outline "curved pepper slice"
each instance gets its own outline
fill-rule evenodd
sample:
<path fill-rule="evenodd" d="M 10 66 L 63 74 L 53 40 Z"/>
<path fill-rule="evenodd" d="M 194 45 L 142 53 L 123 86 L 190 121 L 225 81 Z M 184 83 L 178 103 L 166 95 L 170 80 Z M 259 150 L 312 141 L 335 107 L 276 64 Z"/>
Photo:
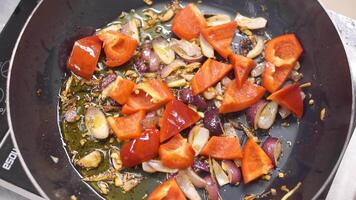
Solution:
<path fill-rule="evenodd" d="M 203 28 L 207 27 L 207 23 L 203 15 L 199 9 L 198 7 L 193 4 L 188 4 L 187 6 L 176 14 L 172 22 L 172 32 L 180 38 L 182 39 L 189 40 L 187 41 L 194 39 L 194 38 L 198 38 L 202 28 Z"/>
<path fill-rule="evenodd" d="M 236 81 L 238 85 L 240 88 L 247 79 L 251 71 L 256 65 L 256 63 L 250 58 L 245 57 L 240 55 L 232 54 L 229 57 L 229 59 L 232 64 L 234 68 L 234 70 Z"/>
<path fill-rule="evenodd" d="M 303 100 L 301 94 L 301 90 L 298 84 L 291 84 L 271 94 L 267 99 L 270 100 L 277 102 L 280 105 L 286 108 L 296 115 L 298 118 L 302 117 L 303 113 Z"/>
<path fill-rule="evenodd" d="M 200 118 L 200 116 L 194 111 L 188 107 L 188 106 L 176 99 L 173 99 L 172 101 L 168 103 L 165 110 L 160 122 L 161 129 L 160 130 L 160 141 L 163 142 L 173 136 L 185 129 L 196 123 Z"/>
<path fill-rule="evenodd" d="M 158 156 L 158 151 L 160 142 L 159 141 L 159 131 L 156 129 L 148 129 L 143 132 L 141 137 L 136 139 L 134 139 L 129 142 L 124 144 L 120 149 L 120 157 L 122 161 L 124 167 L 132 167 L 137 165 L 141 163 L 152 159 Z"/>
<path fill-rule="evenodd" d="M 287 79 L 293 68 L 293 66 L 276 67 L 271 63 L 267 62 L 265 68 L 264 72 L 262 74 L 262 86 L 266 88 L 268 91 L 272 93 L 279 89 L 284 83 Z"/>
<path fill-rule="evenodd" d="M 104 51 L 106 55 L 106 59 L 105 64 L 109 67 L 117 67 L 122 65 L 127 62 L 131 58 L 135 51 L 137 47 L 138 43 L 135 39 L 129 36 L 119 32 L 111 31 L 107 31 L 103 32 L 98 35 L 99 39 L 103 41 L 103 43 Z"/>
<path fill-rule="evenodd" d="M 89 36 L 76 41 L 74 44 L 72 51 L 67 63 L 67 68 L 74 72 L 76 74 L 84 78 L 90 80 L 96 68 L 97 63 L 100 55 L 102 42 L 101 42 L 97 36 Z"/>
<path fill-rule="evenodd" d="M 245 81 L 241 88 L 238 88 L 237 82 L 235 78 L 234 80 L 230 82 L 225 91 L 223 99 L 222 104 L 219 109 L 219 112 L 222 113 L 235 112 L 243 110 L 251 106 L 259 101 L 263 96 L 266 90 L 266 89 L 258 85 L 248 82 L 250 81 Z"/>
<path fill-rule="evenodd" d="M 109 98 L 110 97 L 120 104 L 122 104 L 121 105 L 126 103 L 135 86 L 135 84 L 133 81 L 121 78 L 122 77 L 118 77 L 113 84 L 113 85 L 108 94 Z"/>
<path fill-rule="evenodd" d="M 243 180 L 245 184 L 246 184 L 269 172 L 273 167 L 273 163 L 267 155 L 259 145 L 252 139 L 248 139 L 248 140 L 245 145 L 243 152 L 242 167 L 241 166 L 242 172 Z"/>
<path fill-rule="evenodd" d="M 302 53 L 303 51 L 302 47 L 299 41 L 295 35 L 296 34 L 285 34 L 272 39 L 272 40 L 268 41 L 265 47 L 265 57 L 266 61 L 273 63 L 276 67 L 287 67 L 294 66 L 297 61 Z"/>
<path fill-rule="evenodd" d="M 176 135 L 172 138 L 166 143 L 160 145 L 159 150 L 159 156 L 161 161 L 164 166 L 174 169 L 184 169 L 192 165 L 194 159 L 195 153 L 193 149 L 189 143 L 188 144 L 187 139 L 183 138 L 179 133 L 178 135 Z"/>
<path fill-rule="evenodd" d="M 232 65 L 223 63 L 217 61 L 212 59 L 207 59 L 202 66 L 194 76 L 191 81 L 191 85 L 194 96 L 204 91 L 210 87 L 214 85 L 220 80 L 232 69 Z"/>
<path fill-rule="evenodd" d="M 228 23 L 203 29 L 201 32 L 204 37 L 208 42 L 222 57 L 226 59 L 232 53 L 231 46 L 232 41 L 237 27 L 237 21 L 233 21 Z"/>
<path fill-rule="evenodd" d="M 138 92 L 132 93 L 127 102 L 122 109 L 122 113 L 126 114 L 130 114 L 142 110 L 149 111 L 157 109 L 172 100 L 174 96 L 167 86 L 163 81 L 154 79 L 147 82 L 140 83 L 133 89 Z"/>
<path fill-rule="evenodd" d="M 166 181 L 162 183 L 148 196 L 147 200 L 186 200 L 184 193 L 181 190 L 176 182 L 174 178 L 171 178 Z"/>
<path fill-rule="evenodd" d="M 144 118 L 145 116 L 145 112 L 143 111 L 139 111 L 135 113 L 127 116 L 121 117 L 108 117 L 107 119 L 110 126 L 113 129 L 115 136 L 121 140 L 133 139 L 138 138 L 141 136 L 142 131 L 141 122 Z"/>
<path fill-rule="evenodd" d="M 202 155 L 206 156 L 210 156 L 217 159 L 226 160 L 230 160 L 241 159 L 242 157 L 242 152 L 239 140 L 237 137 L 216 136 L 213 136 L 204 147 L 200 153 Z"/>

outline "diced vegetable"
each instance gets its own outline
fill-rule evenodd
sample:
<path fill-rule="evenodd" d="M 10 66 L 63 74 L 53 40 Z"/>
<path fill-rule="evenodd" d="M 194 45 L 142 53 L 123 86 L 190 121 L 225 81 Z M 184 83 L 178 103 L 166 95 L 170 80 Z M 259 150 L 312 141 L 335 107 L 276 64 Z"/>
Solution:
<path fill-rule="evenodd" d="M 195 188 L 193 184 L 190 180 L 188 176 L 185 172 L 186 171 L 180 170 L 175 178 L 175 179 L 178 185 L 181 189 L 187 198 L 193 200 L 201 200 L 201 198 L 198 192 Z"/>
<path fill-rule="evenodd" d="M 176 99 L 174 99 L 169 103 L 168 103 L 164 112 L 163 116 L 161 120 L 160 141 L 163 142 L 173 136 L 185 129 L 196 123 L 200 118 L 200 116 L 195 111 L 191 110 L 188 106 Z"/>
<path fill-rule="evenodd" d="M 286 34 L 274 38 L 268 42 L 267 42 L 265 50 L 265 57 L 266 61 L 273 63 L 276 67 L 291 67 L 295 65 L 303 51 L 302 47 L 299 41 L 295 35 L 296 34 Z"/>
<path fill-rule="evenodd" d="M 101 50 L 101 45 L 102 43 L 97 36 L 89 36 L 76 41 L 74 44 L 73 48 L 67 63 L 67 68 L 74 72 L 76 74 L 84 78 L 90 80 L 96 68 L 96 66 L 98 62 Z"/>
<path fill-rule="evenodd" d="M 139 138 L 141 135 L 142 131 L 141 122 L 144 118 L 145 116 L 145 112 L 143 111 L 139 111 L 135 113 L 127 116 L 121 117 L 108 117 L 107 119 L 110 126 L 114 132 L 115 135 L 118 139 L 123 140 Z"/>
<path fill-rule="evenodd" d="M 184 170 L 185 173 L 193 184 L 195 186 L 199 188 L 204 188 L 206 185 L 207 184 L 206 181 L 197 174 L 194 171 L 191 167 L 188 168 Z"/>
<path fill-rule="evenodd" d="M 200 44 L 202 51 L 203 55 L 209 58 L 214 58 L 214 50 L 212 46 L 207 42 L 202 34 L 200 34 L 199 39 Z"/>
<path fill-rule="evenodd" d="M 215 15 L 208 18 L 207 18 L 206 22 L 207 21 L 208 26 L 216 26 L 224 24 L 231 22 L 231 19 L 229 15 L 221 14 L 217 14 L 219 15 Z"/>
<path fill-rule="evenodd" d="M 234 67 L 235 77 L 237 83 L 239 88 L 240 88 L 247 79 L 251 71 L 256 65 L 256 64 L 252 59 L 239 55 L 235 54 L 231 54 L 229 57 L 229 59 L 233 66 Z"/>
<path fill-rule="evenodd" d="M 259 145 L 252 139 L 248 139 L 244 147 L 244 150 L 242 162 L 242 172 L 244 183 L 246 184 L 269 172 L 273 167 L 273 163 L 267 155 Z"/>
<path fill-rule="evenodd" d="M 226 59 L 232 53 L 231 46 L 232 41 L 234 36 L 237 25 L 236 21 L 233 21 L 228 23 L 203 29 L 202 34 L 204 37 L 222 57 Z"/>
<path fill-rule="evenodd" d="M 144 162 L 142 163 L 142 167 L 145 172 L 152 173 L 156 172 L 171 173 L 177 173 L 178 171 L 178 169 L 172 169 L 165 166 L 164 166 L 160 160 L 150 160 L 146 162 Z"/>
<path fill-rule="evenodd" d="M 252 29 L 250 30 L 265 28 L 267 23 L 267 20 L 261 17 L 254 18 L 250 18 L 242 15 L 239 13 L 238 12 L 234 20 L 236 20 L 239 27 L 243 28 Z"/>
<path fill-rule="evenodd" d="M 172 22 L 172 32 L 180 38 L 188 40 L 191 40 L 195 38 L 198 38 L 200 33 L 203 28 L 207 26 L 206 20 L 205 19 L 203 15 L 197 6 L 193 4 L 188 4 L 187 6 L 176 14 Z M 189 23 L 189 29 L 187 26 Z"/>
<path fill-rule="evenodd" d="M 77 165 L 84 168 L 88 169 L 92 169 L 98 167 L 102 160 L 102 156 L 100 152 L 98 150 L 94 150 L 83 157 L 76 162 Z"/>
<path fill-rule="evenodd" d="M 196 95 L 204 91 L 210 87 L 214 85 L 226 75 L 232 68 L 233 67 L 229 64 L 222 63 L 212 59 L 208 59 L 198 71 L 193 78 L 190 83 L 191 83 L 193 94 Z"/>
<path fill-rule="evenodd" d="M 219 112 L 222 113 L 235 112 L 243 110 L 258 102 L 263 96 L 265 92 L 265 88 L 249 82 L 250 81 L 245 81 L 241 88 L 238 88 L 237 85 L 236 79 L 235 79 L 228 85 L 224 95 L 223 101 L 221 107 L 219 108 Z"/>
<path fill-rule="evenodd" d="M 284 83 L 288 77 L 291 72 L 293 68 L 294 67 L 289 66 L 281 67 L 276 67 L 271 63 L 267 62 L 265 68 L 264 72 L 262 74 L 262 86 L 266 88 L 268 91 L 272 93 L 278 90 Z"/>
<path fill-rule="evenodd" d="M 155 52 L 163 63 L 168 65 L 174 61 L 175 57 L 174 51 L 170 48 L 168 41 L 161 37 L 160 37 L 153 40 L 152 45 Z"/>
<path fill-rule="evenodd" d="M 274 165 L 277 166 L 277 162 L 282 152 L 282 146 L 281 142 L 278 138 L 272 137 L 267 137 L 267 138 L 264 142 L 262 147 L 263 149 L 271 160 L 272 160 Z"/>
<path fill-rule="evenodd" d="M 99 108 L 92 106 L 86 110 L 85 117 L 85 124 L 88 131 L 90 135 L 97 139 L 104 139 L 108 137 L 109 135 L 109 128 L 108 123 L 104 114 Z"/>
<path fill-rule="evenodd" d="M 122 161 L 123 166 L 126 167 L 132 167 L 142 163 L 143 162 L 148 161 L 158 156 L 159 142 L 159 131 L 156 129 L 148 129 L 143 132 L 141 137 L 136 139 L 131 140 L 130 142 L 126 143 L 121 147 L 120 152 L 120 157 Z"/>
<path fill-rule="evenodd" d="M 254 46 L 252 50 L 249 51 L 246 57 L 247 57 L 252 59 L 258 56 L 263 52 L 264 48 L 264 40 L 262 36 L 255 36 L 256 41 L 256 45 Z"/>
<path fill-rule="evenodd" d="M 271 100 L 272 100 L 276 102 L 280 105 L 286 108 L 296 115 L 298 117 L 302 117 L 303 113 L 303 100 L 301 94 L 301 90 L 299 86 L 300 85 L 295 83 L 282 88 L 272 94 L 266 99 Z"/>
<path fill-rule="evenodd" d="M 164 166 L 175 169 L 184 169 L 192 165 L 195 153 L 193 149 L 189 143 L 188 144 L 187 139 L 183 138 L 179 133 L 178 135 L 176 135 L 172 138 L 166 143 L 160 145 L 159 150 L 159 156 Z"/>
<path fill-rule="evenodd" d="M 105 64 L 109 67 L 116 67 L 120 66 L 124 64 L 131 58 L 135 51 L 138 44 L 137 40 L 131 37 L 119 32 L 111 31 L 108 31 L 98 34 L 99 39 L 103 41 L 103 45 L 104 51 L 106 55 L 106 59 Z"/>
<path fill-rule="evenodd" d="M 161 184 L 148 196 L 147 200 L 174 200 L 186 200 L 186 199 L 183 192 L 181 190 L 177 184 L 174 178 L 171 178 Z"/>
<path fill-rule="evenodd" d="M 126 103 L 132 92 L 135 86 L 135 84 L 133 81 L 125 79 L 122 79 L 119 75 L 115 81 L 113 85 L 108 94 L 108 96 L 115 100 L 117 103 L 121 104 L 121 105 Z"/>
<path fill-rule="evenodd" d="M 204 147 L 201 152 L 201 155 L 208 156 L 218 159 L 224 160 L 228 160 L 241 159 L 242 157 L 242 152 L 238 137 L 213 136 Z"/>
<path fill-rule="evenodd" d="M 208 129 L 212 135 L 221 135 L 222 133 L 222 124 L 221 119 L 219 115 L 219 111 L 216 109 L 210 109 L 204 113 L 204 116 L 203 121 L 204 127 Z"/>
<path fill-rule="evenodd" d="M 229 183 L 229 179 L 220 165 L 217 161 L 213 159 L 212 162 L 213 169 L 215 177 L 219 185 L 220 186 L 221 186 L 225 185 Z"/>
<path fill-rule="evenodd" d="M 196 127 L 192 128 L 190 132 L 189 131 L 188 141 L 192 146 L 195 152 L 195 155 L 199 155 L 200 152 L 209 140 L 209 130 L 203 127 L 198 126 L 194 126 Z"/>
<path fill-rule="evenodd" d="M 261 100 L 249 107 L 246 111 L 246 119 L 250 126 L 257 130 L 258 127 L 258 123 L 260 116 L 261 113 L 264 108 L 267 104 L 267 102 L 265 100 L 261 99 Z"/>
<path fill-rule="evenodd" d="M 241 172 L 237 165 L 232 161 L 230 160 L 224 160 L 223 162 L 222 160 L 222 165 L 221 165 L 223 169 L 227 172 L 230 184 L 231 184 L 235 185 L 240 183 L 242 177 L 241 176 Z"/>
<path fill-rule="evenodd" d="M 278 109 L 278 105 L 276 102 L 272 101 L 268 103 L 267 104 L 263 109 L 261 112 L 257 122 L 257 126 L 262 129 L 269 129 L 274 123 L 277 115 Z"/>

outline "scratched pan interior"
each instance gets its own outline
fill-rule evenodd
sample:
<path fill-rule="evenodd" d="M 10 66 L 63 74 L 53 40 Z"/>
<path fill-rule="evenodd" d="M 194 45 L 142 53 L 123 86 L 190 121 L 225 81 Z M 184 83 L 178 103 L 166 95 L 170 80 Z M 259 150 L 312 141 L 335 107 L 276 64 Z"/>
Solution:
<path fill-rule="evenodd" d="M 240 199 L 244 194 L 259 193 L 285 185 L 291 187 L 302 181 L 302 186 L 291 199 L 310 199 L 319 195 L 326 185 L 350 135 L 349 128 L 352 111 L 352 91 L 350 75 L 347 59 L 342 44 L 334 27 L 327 15 L 317 1 L 313 0 L 204 0 L 200 7 L 207 13 L 217 13 L 224 12 L 233 15 L 238 11 L 248 16 L 262 16 L 269 20 L 267 31 L 270 35 L 275 36 L 288 32 L 296 32 L 305 50 L 301 59 L 302 71 L 304 75 L 304 81 L 312 81 L 312 87 L 307 91 L 317 103 L 311 108 L 305 102 L 305 113 L 299 124 L 294 118 L 290 119 L 291 127 L 287 129 L 280 127 L 278 122 L 269 133 L 283 137 L 284 153 L 279 165 L 281 170 L 287 172 L 287 177 L 283 179 L 274 178 L 270 181 L 258 181 L 246 186 L 232 187 L 226 186 L 221 189 L 221 196 L 225 199 Z M 96 199 L 100 197 L 87 185 L 81 181 L 80 177 L 70 162 L 65 151 L 57 121 L 58 94 L 65 69 L 65 60 L 75 39 L 82 37 L 91 33 L 95 27 L 100 27 L 116 18 L 121 11 L 128 11 L 133 8 L 141 8 L 146 5 L 140 0 L 121 1 L 117 0 L 78 0 L 74 1 L 56 0 L 57 1 L 43 1 L 28 23 L 20 40 L 13 58 L 9 79 L 8 98 L 8 106 L 13 132 L 13 136 L 22 156 L 21 160 L 42 193 L 53 199 L 69 199 L 70 195 L 74 194 L 80 199 Z M 322 123 L 319 118 L 320 108 L 327 107 L 328 115 Z M 117 199 L 139 199 L 134 195 L 128 195 Z M 59 157 L 59 163 L 54 163 L 50 156 Z M 160 6 L 164 2 L 155 0 L 155 6 Z M 287 141 L 292 141 L 292 146 L 287 145 Z M 39 89 L 42 95 L 36 94 Z M 147 191 L 154 186 L 153 182 Z"/>

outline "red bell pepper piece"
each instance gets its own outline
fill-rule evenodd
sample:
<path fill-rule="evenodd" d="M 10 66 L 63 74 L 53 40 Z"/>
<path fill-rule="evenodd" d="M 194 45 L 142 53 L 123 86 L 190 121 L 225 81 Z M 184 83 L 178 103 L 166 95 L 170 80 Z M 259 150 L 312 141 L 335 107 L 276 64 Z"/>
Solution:
<path fill-rule="evenodd" d="M 176 182 L 174 178 L 171 178 L 166 181 L 162 183 L 148 196 L 147 200 L 186 200 L 184 193 L 181 190 Z"/>
<path fill-rule="evenodd" d="M 96 66 L 98 62 L 101 50 L 101 47 L 102 43 L 97 36 L 89 36 L 76 41 L 74 44 L 72 51 L 67 63 L 67 68 L 74 72 L 76 74 L 88 80 L 91 79 L 92 76 L 96 68 Z"/>
<path fill-rule="evenodd" d="M 258 85 L 248 82 L 250 81 L 245 81 L 241 88 L 238 88 L 238 85 L 236 79 L 235 79 L 229 83 L 225 92 L 223 99 L 222 104 L 219 109 L 219 112 L 222 113 L 235 112 L 243 110 L 251 106 L 259 101 L 263 96 L 266 90 L 262 87 Z"/>
<path fill-rule="evenodd" d="M 237 25 L 236 21 L 232 21 L 232 22 L 207 28 L 206 28 L 201 31 L 203 36 L 208 42 L 223 58 L 227 59 L 230 54 L 232 53 L 231 46 L 232 41 L 237 27 Z M 189 28 L 186 29 L 189 30 Z"/>
<path fill-rule="evenodd" d="M 160 132 L 160 141 L 163 142 L 173 136 L 185 129 L 196 123 L 200 118 L 200 116 L 194 111 L 188 107 L 188 106 L 176 99 L 173 99 L 172 101 L 168 103 L 165 110 L 160 122 L 161 127 Z"/>
<path fill-rule="evenodd" d="M 302 47 L 299 41 L 295 35 L 296 34 L 285 34 L 272 39 L 268 42 L 267 43 L 265 47 L 265 57 L 266 61 L 273 63 L 276 67 L 287 67 L 294 66 L 297 61 L 302 53 L 303 51 Z"/>
<path fill-rule="evenodd" d="M 301 90 L 298 84 L 291 84 L 271 94 L 267 99 L 270 100 L 277 102 L 280 105 L 286 108 L 296 115 L 298 118 L 302 117 L 303 113 L 303 100 L 301 94 Z"/>
<path fill-rule="evenodd" d="M 173 137 L 166 143 L 160 145 L 159 150 L 159 156 L 161 161 L 164 166 L 174 169 L 184 169 L 192 165 L 193 163 L 195 153 L 193 149 L 189 143 L 188 144 L 187 139 L 184 138 L 179 134 Z"/>
<path fill-rule="evenodd" d="M 210 87 L 214 85 L 220 80 L 232 69 L 232 65 L 223 63 L 217 61 L 212 59 L 207 59 L 202 66 L 194 76 L 190 83 L 191 83 L 192 90 L 194 95 L 196 95 L 204 91 Z"/>
<path fill-rule="evenodd" d="M 267 61 L 266 66 L 264 71 L 262 74 L 262 86 L 266 88 L 268 91 L 272 93 L 279 89 L 284 83 L 287 79 L 293 68 L 292 64 L 291 66 L 276 67 L 272 64 L 268 62 Z"/>
<path fill-rule="evenodd" d="M 129 142 L 124 144 L 120 149 L 120 156 L 122 163 L 124 167 L 132 167 L 137 165 L 141 163 L 152 159 L 158 156 L 158 151 L 160 142 L 159 141 L 159 131 L 156 129 L 148 129 L 143 132 L 141 137 L 134 139 Z"/>
<path fill-rule="evenodd" d="M 242 157 L 242 152 L 239 140 L 237 137 L 216 136 L 212 136 L 209 140 L 200 153 L 202 155 L 206 156 L 210 156 L 217 159 L 226 160 L 230 160 L 241 159 Z"/>
<path fill-rule="evenodd" d="M 172 32 L 180 38 L 183 39 L 187 40 L 191 40 L 195 38 L 198 38 L 202 28 L 203 28 L 207 27 L 207 23 L 203 15 L 197 6 L 193 4 L 188 4 L 185 8 L 176 13 L 176 14 L 172 22 Z"/>
<path fill-rule="evenodd" d="M 232 54 L 229 57 L 230 62 L 231 62 L 234 69 L 235 77 L 237 83 L 239 88 L 240 88 L 247 79 L 251 71 L 256 65 L 256 63 L 251 59 L 240 55 Z"/>
<path fill-rule="evenodd" d="M 245 145 L 243 153 L 242 165 L 241 170 L 242 168 L 242 174 L 244 183 L 246 184 L 269 172 L 273 167 L 273 164 L 271 160 L 268 156 L 258 144 L 252 139 L 248 139 L 248 140 Z"/>
<path fill-rule="evenodd" d="M 145 112 L 143 111 L 139 111 L 135 113 L 127 116 L 121 117 L 108 117 L 107 119 L 110 126 L 113 129 L 114 133 L 118 139 L 123 140 L 139 138 L 141 135 L 142 131 L 141 122 L 144 118 L 145 116 Z"/>
<path fill-rule="evenodd" d="M 103 43 L 104 51 L 106 55 L 106 59 L 105 64 L 109 67 L 117 67 L 122 65 L 126 63 L 133 55 L 137 47 L 138 43 L 135 39 L 129 36 L 119 32 L 111 31 L 106 31 L 101 33 L 97 36 L 105 43 Z"/>
<path fill-rule="evenodd" d="M 154 79 L 147 82 L 140 83 L 133 89 L 140 93 L 132 93 L 127 102 L 122 109 L 122 113 L 126 114 L 130 114 L 136 112 L 140 110 L 151 111 L 157 109 L 172 100 L 174 96 L 166 84 L 163 81 Z"/>
<path fill-rule="evenodd" d="M 108 96 L 115 100 L 118 103 L 122 105 L 126 103 L 135 86 L 135 83 L 132 81 L 127 79 L 123 79 L 120 77 L 118 77 L 113 84 L 113 86 L 110 90 L 108 94 Z"/>

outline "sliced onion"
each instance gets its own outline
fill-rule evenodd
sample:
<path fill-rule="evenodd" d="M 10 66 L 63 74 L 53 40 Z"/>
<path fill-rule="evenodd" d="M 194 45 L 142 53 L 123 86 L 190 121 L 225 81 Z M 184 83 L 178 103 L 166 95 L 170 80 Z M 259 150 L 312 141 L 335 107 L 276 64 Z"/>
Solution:
<path fill-rule="evenodd" d="M 194 149 L 196 157 L 200 152 L 209 140 L 209 130 L 203 127 L 197 126 L 196 126 L 189 132 L 188 141 L 192 146 L 193 150 Z"/>
<path fill-rule="evenodd" d="M 149 162 L 144 162 L 143 161 L 142 166 L 143 171 L 150 173 L 153 173 L 158 172 L 152 167 L 150 167 L 152 166 L 147 163 Z"/>
<path fill-rule="evenodd" d="M 219 200 L 218 186 L 217 185 L 213 180 L 210 175 L 209 175 L 204 178 L 205 182 L 206 180 L 207 186 L 205 188 L 208 194 L 208 199 L 211 200 Z"/>
<path fill-rule="evenodd" d="M 288 117 L 291 113 L 291 111 L 286 108 L 281 106 L 278 111 L 278 112 L 282 119 L 284 119 Z"/>
<path fill-rule="evenodd" d="M 174 52 L 178 54 L 181 58 L 190 63 L 192 62 L 196 62 L 200 61 L 203 57 L 200 47 L 193 43 L 189 42 L 185 40 L 179 40 L 172 38 L 170 44 L 171 48 L 175 51 Z"/>
<path fill-rule="evenodd" d="M 122 27 L 121 32 L 129 36 L 130 36 L 136 40 L 138 41 L 136 42 L 140 42 L 139 33 L 139 31 L 135 20 L 133 20 L 135 19 L 131 20 L 126 24 Z"/>
<path fill-rule="evenodd" d="M 178 185 L 187 198 L 193 200 L 201 200 L 201 198 L 199 194 L 195 188 L 193 184 L 190 180 L 188 176 L 186 175 L 184 171 L 179 171 L 175 179 Z"/>
<path fill-rule="evenodd" d="M 259 128 L 264 129 L 269 129 L 273 124 L 276 118 L 276 116 L 278 109 L 278 105 L 277 103 L 272 101 L 273 102 L 269 102 L 263 109 L 258 119 L 258 124 L 257 124 Z"/>
<path fill-rule="evenodd" d="M 268 137 L 263 144 L 262 148 L 273 162 L 276 167 L 277 163 L 277 162 L 280 156 L 282 151 L 282 147 L 281 143 L 279 139 L 274 137 Z"/>
<path fill-rule="evenodd" d="M 232 136 L 236 137 L 237 135 L 236 136 L 236 131 L 232 124 L 229 122 L 223 124 L 224 134 L 227 136 Z"/>
<path fill-rule="evenodd" d="M 237 21 L 239 27 L 247 28 L 248 29 L 252 29 L 250 30 L 265 28 L 267 23 L 267 20 L 261 17 L 256 18 L 252 18 L 246 17 L 242 15 L 239 13 L 238 12 L 235 18 L 235 21 Z"/>
<path fill-rule="evenodd" d="M 96 150 L 94 150 L 80 159 L 76 162 L 77 165 L 84 168 L 91 169 L 98 167 L 102 160 L 102 156 L 100 151 Z"/>
<path fill-rule="evenodd" d="M 200 160 L 197 158 L 195 158 L 192 166 L 195 171 L 199 171 L 210 172 L 210 168 L 208 163 L 202 160 Z"/>
<path fill-rule="evenodd" d="M 208 26 L 215 26 L 223 24 L 229 23 L 231 20 L 230 16 L 223 14 L 217 14 L 219 15 L 215 15 L 206 19 L 206 20 L 208 24 Z"/>
<path fill-rule="evenodd" d="M 265 63 L 263 62 L 264 63 L 259 63 L 253 70 L 252 68 L 251 75 L 253 77 L 257 77 L 261 75 L 262 75 L 262 74 L 264 71 L 265 67 Z"/>
<path fill-rule="evenodd" d="M 253 49 L 248 52 L 247 57 L 250 58 L 254 58 L 260 55 L 262 52 L 264 48 L 264 41 L 263 37 L 259 36 L 255 36 L 256 40 L 256 44 L 253 48 Z"/>
<path fill-rule="evenodd" d="M 109 135 L 109 127 L 106 118 L 104 114 L 99 108 L 92 106 L 88 108 L 85 114 L 85 123 L 86 127 L 88 130 L 89 134 L 97 139 L 104 139 L 108 137 Z"/>
<path fill-rule="evenodd" d="M 206 185 L 206 181 L 197 174 L 194 171 L 191 167 L 188 168 L 184 170 L 184 171 L 189 178 L 190 180 L 194 185 L 195 186 L 199 188 L 204 188 Z"/>
<path fill-rule="evenodd" d="M 171 63 L 163 68 L 161 71 L 161 77 L 164 78 L 168 77 L 171 73 L 177 70 L 182 67 L 185 67 L 186 65 L 187 64 L 183 61 L 179 59 L 174 60 L 172 63 Z"/>
<path fill-rule="evenodd" d="M 145 165 L 149 165 L 150 166 L 145 166 L 147 170 L 148 169 L 152 171 L 153 168 L 155 171 L 156 172 L 171 173 L 175 173 L 179 171 L 176 169 L 172 169 L 164 166 L 160 160 L 152 160 L 145 162 Z M 148 170 L 147 172 L 149 172 Z"/>
<path fill-rule="evenodd" d="M 213 159 L 212 162 L 214 174 L 217 181 L 220 186 L 222 186 L 229 183 L 229 179 L 220 165 L 217 161 Z"/>
<path fill-rule="evenodd" d="M 246 119 L 250 126 L 251 126 L 255 129 L 259 128 L 258 127 L 257 125 L 262 111 L 265 107 L 267 104 L 268 103 L 264 100 L 260 100 L 260 101 L 250 107 L 246 110 Z"/>
<path fill-rule="evenodd" d="M 175 56 L 174 52 L 170 47 L 170 45 L 168 41 L 161 37 L 160 37 L 153 40 L 152 44 L 154 52 L 156 53 L 163 63 L 167 64 L 167 65 L 173 62 L 175 58 Z"/>
<path fill-rule="evenodd" d="M 214 56 L 214 50 L 212 46 L 208 43 L 202 35 L 201 33 L 199 39 L 203 55 L 209 58 L 213 58 Z"/>
<path fill-rule="evenodd" d="M 222 160 L 222 168 L 227 172 L 230 183 L 231 184 L 236 185 L 237 183 L 238 185 L 241 180 L 241 172 L 240 170 L 233 161 L 228 160 L 224 160 L 223 162 Z"/>

